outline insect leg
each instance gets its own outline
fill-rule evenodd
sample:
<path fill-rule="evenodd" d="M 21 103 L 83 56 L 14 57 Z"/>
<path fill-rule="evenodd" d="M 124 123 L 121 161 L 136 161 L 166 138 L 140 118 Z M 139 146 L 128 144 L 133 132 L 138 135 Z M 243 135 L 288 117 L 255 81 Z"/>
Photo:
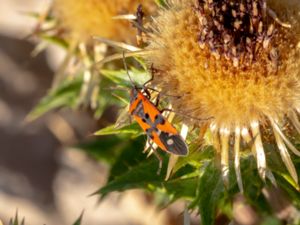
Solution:
<path fill-rule="evenodd" d="M 155 149 L 153 145 L 150 141 L 150 139 L 147 140 L 147 141 L 151 149 L 158 160 L 159 162 L 159 167 L 157 171 L 157 175 L 160 175 L 162 167 L 163 160 L 159 154 L 157 153 L 156 148 Z"/>
<path fill-rule="evenodd" d="M 151 94 L 148 90 L 148 88 L 144 88 L 143 90 L 145 94 L 146 94 L 148 99 L 150 100 L 151 96 Z"/>
<path fill-rule="evenodd" d="M 150 90 L 156 92 L 160 92 L 160 91 L 154 88 L 150 87 L 145 87 L 146 90 Z"/>
<path fill-rule="evenodd" d="M 162 92 L 154 88 L 150 87 L 146 87 L 146 88 L 142 90 L 146 91 L 144 90 L 149 90 L 159 93 L 160 93 Z M 163 94 L 163 96 L 175 98 L 179 99 L 180 98 L 182 97 L 178 95 L 175 95 Z"/>
<path fill-rule="evenodd" d="M 153 104 L 157 107 L 158 107 L 160 99 L 160 93 L 158 91 L 158 94 L 156 98 L 155 104 Z"/>
<path fill-rule="evenodd" d="M 154 77 L 154 75 L 153 70 L 154 72 L 153 64 L 152 64 L 150 69 L 151 71 L 151 78 L 147 81 L 145 82 L 143 86 L 145 87 L 146 85 L 153 81 Z"/>

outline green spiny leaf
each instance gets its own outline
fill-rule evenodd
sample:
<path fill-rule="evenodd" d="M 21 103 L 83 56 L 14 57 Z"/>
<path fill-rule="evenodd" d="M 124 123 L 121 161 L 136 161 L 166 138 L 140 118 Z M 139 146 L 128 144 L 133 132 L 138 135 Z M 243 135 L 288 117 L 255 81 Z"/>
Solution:
<path fill-rule="evenodd" d="M 68 49 L 69 45 L 65 40 L 59 37 L 45 34 L 39 34 L 39 39 L 40 37 L 42 41 L 43 40 L 55 45 L 59 46 L 65 49 Z"/>
<path fill-rule="evenodd" d="M 10 225 L 25 225 L 25 218 L 22 219 L 21 223 L 19 223 L 18 211 L 17 210 L 14 218 L 15 219 L 10 219 L 9 224 Z M 0 223 L 1 225 L 1 220 Z"/>
<path fill-rule="evenodd" d="M 84 151 L 90 155 L 97 160 L 100 160 L 105 162 L 109 164 L 109 165 L 113 165 L 118 158 L 122 151 L 131 143 L 125 140 L 129 138 L 127 137 L 122 138 L 122 137 L 116 135 L 112 135 L 87 142 L 81 144 L 75 147 Z"/>
<path fill-rule="evenodd" d="M 297 208 L 300 208 L 300 194 L 299 190 L 298 190 L 289 182 L 283 177 L 279 175 L 275 174 L 276 181 L 281 188 L 286 192 L 290 199 Z"/>
<path fill-rule="evenodd" d="M 150 186 L 158 186 L 164 180 L 164 176 L 166 167 L 166 163 L 164 163 L 163 170 L 159 175 L 157 173 L 159 165 L 157 159 L 150 159 L 145 162 L 131 168 L 125 173 L 117 177 L 99 190 L 99 194 L 104 196 L 111 192 L 118 191 L 124 191 L 130 189 L 135 189 L 137 188 L 146 189 Z"/>
<path fill-rule="evenodd" d="M 131 121 L 131 117 L 128 112 L 128 107 L 124 108 L 126 109 L 121 109 L 119 112 L 119 114 L 114 126 L 115 126 L 116 129 L 119 129 L 125 126 L 128 126 L 129 125 Z"/>
<path fill-rule="evenodd" d="M 121 154 L 117 157 L 114 163 L 111 168 L 110 173 L 108 180 L 112 182 L 115 178 L 120 176 L 128 172 L 131 168 L 136 166 L 140 164 L 141 163 L 145 163 L 147 159 L 147 156 L 143 151 L 145 144 L 145 137 L 142 136 L 138 138 L 130 140 L 127 136 L 127 141 L 123 141 L 127 144 L 122 148 L 122 150 Z"/>
<path fill-rule="evenodd" d="M 179 158 L 179 159 L 173 171 L 175 172 L 179 170 L 181 168 L 188 164 L 195 166 L 197 168 L 198 168 L 206 162 L 212 159 L 214 155 L 214 150 L 212 146 L 208 146 L 202 149 L 201 150 L 198 144 L 194 144 L 196 145 L 190 145 L 189 147 L 190 151 L 188 156 Z"/>
<path fill-rule="evenodd" d="M 102 129 L 94 133 L 95 135 L 100 136 L 107 135 L 124 134 L 129 134 L 133 135 L 138 136 L 141 134 L 141 130 L 140 126 L 136 123 L 134 123 L 132 124 L 124 127 L 118 128 L 120 129 L 115 128 L 115 125 L 112 125 Z"/>
<path fill-rule="evenodd" d="M 196 193 L 198 185 L 198 179 L 196 178 L 189 178 L 185 179 L 175 179 L 168 181 L 164 182 L 164 184 L 163 185 L 166 190 L 167 194 L 172 197 L 172 202 L 177 200 L 183 198 L 191 200 L 196 196 Z"/>
<path fill-rule="evenodd" d="M 101 74 L 109 79 L 113 82 L 117 84 L 122 87 L 131 88 L 132 86 L 130 79 L 132 79 L 135 84 L 139 84 L 141 85 L 145 83 L 146 81 L 150 79 L 149 73 L 145 71 L 141 71 L 133 68 L 134 69 L 129 70 L 128 72 L 130 75 L 130 78 L 129 78 L 126 71 L 124 70 L 115 70 L 117 71 L 111 70 L 100 70 Z"/>
<path fill-rule="evenodd" d="M 114 84 L 108 79 L 104 77 L 102 77 L 100 82 L 100 86 L 98 95 L 96 100 L 96 104 L 97 106 L 95 110 L 94 117 L 98 119 L 102 116 L 104 112 L 107 107 L 112 106 L 119 106 L 123 107 L 124 103 L 120 101 L 121 100 L 115 97 L 118 96 L 122 99 L 129 99 L 128 93 L 124 92 L 125 91 L 115 90 L 111 91 L 109 87 L 110 87 Z"/>
<path fill-rule="evenodd" d="M 81 225 L 82 220 L 84 212 L 82 212 L 78 219 L 75 221 L 73 225 Z"/>
<path fill-rule="evenodd" d="M 67 42 L 63 39 L 59 37 L 45 34 L 39 34 L 39 37 L 43 40 L 49 42 L 51 44 L 57 45 L 65 49 L 68 49 L 69 46 L 68 42 Z"/>
<path fill-rule="evenodd" d="M 80 92 L 82 81 L 81 79 L 75 79 L 77 80 L 66 81 L 61 84 L 58 88 L 51 92 L 41 100 L 37 106 L 30 112 L 26 119 L 27 121 L 31 121 L 34 120 L 49 111 L 60 107 L 64 107 L 66 106 L 73 107 L 76 105 L 76 101 L 78 96 Z"/>
<path fill-rule="evenodd" d="M 249 203 L 261 212 L 268 213 L 270 213 L 270 208 L 266 200 L 261 192 L 265 184 L 261 179 L 258 173 L 256 159 L 252 156 L 254 155 L 249 155 L 246 157 L 242 157 L 240 162 L 241 164 L 241 170 L 243 182 L 244 190 L 244 195 Z M 234 194 L 233 192 L 232 195 Z"/>
<path fill-rule="evenodd" d="M 194 199 L 198 185 L 198 179 L 192 178 L 180 179 L 182 178 L 179 178 L 175 179 L 162 182 L 156 186 L 153 185 L 149 187 L 150 191 L 153 191 L 155 195 L 156 201 L 156 202 L 160 207 L 161 208 L 166 208 L 167 206 L 180 199 L 190 200 L 190 201 Z"/>
<path fill-rule="evenodd" d="M 224 185 L 221 174 L 220 169 L 216 168 L 213 162 L 206 167 L 204 172 L 202 176 L 200 176 L 199 185 L 196 199 L 196 203 L 198 200 L 199 211 L 201 216 L 201 220 L 204 225 L 213 225 L 215 219 L 217 207 L 221 200 L 221 199 L 224 194 Z"/>
<path fill-rule="evenodd" d="M 277 147 L 276 147 L 272 145 L 265 145 L 264 147 L 266 152 L 268 167 L 269 169 L 270 167 L 271 171 L 281 175 L 283 178 L 287 180 L 290 184 L 294 186 L 294 188 L 299 189 L 299 187 L 292 178 L 283 162 L 281 157 L 278 151 Z"/>

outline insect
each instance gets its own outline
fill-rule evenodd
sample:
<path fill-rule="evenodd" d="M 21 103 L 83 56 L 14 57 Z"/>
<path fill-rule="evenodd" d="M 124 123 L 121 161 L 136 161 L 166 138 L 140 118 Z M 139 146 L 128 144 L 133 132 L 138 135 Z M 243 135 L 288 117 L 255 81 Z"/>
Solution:
<path fill-rule="evenodd" d="M 147 87 L 144 85 L 152 80 L 152 78 L 144 84 L 142 88 L 137 87 L 133 82 L 128 72 L 126 63 L 124 59 L 124 65 L 128 76 L 132 84 L 132 88 L 130 92 L 130 103 L 129 112 L 145 132 L 148 138 L 152 141 L 163 150 L 169 153 L 181 156 L 184 156 L 188 154 L 188 148 L 184 140 L 180 135 L 174 126 L 164 118 L 161 111 L 157 108 L 158 101 L 156 105 L 150 100 L 151 96 Z"/>

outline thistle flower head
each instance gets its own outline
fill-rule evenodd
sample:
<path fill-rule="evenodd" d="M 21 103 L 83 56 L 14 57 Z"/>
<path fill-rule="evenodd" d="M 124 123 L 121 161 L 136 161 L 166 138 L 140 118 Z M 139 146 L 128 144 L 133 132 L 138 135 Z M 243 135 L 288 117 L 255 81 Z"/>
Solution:
<path fill-rule="evenodd" d="M 230 143 L 234 143 L 236 172 L 239 178 L 239 154 L 241 141 L 253 142 L 253 151 L 257 160 L 259 173 L 262 177 L 271 176 L 266 167 L 266 161 L 262 141 L 266 138 L 262 133 L 272 133 L 284 162 L 292 177 L 297 182 L 297 174 L 290 157 L 287 148 L 299 155 L 299 151 L 293 146 L 285 135 L 282 125 L 289 123 L 299 132 L 300 128 L 298 118 L 300 110 L 300 62 L 299 58 L 300 50 L 300 4 L 295 0 L 282 1 L 276 0 L 267 1 L 263 0 L 191 0 L 185 1 L 176 0 L 169 2 L 167 9 L 162 9 L 152 24 L 154 32 L 149 41 L 149 49 L 154 50 L 147 58 L 148 63 L 154 68 L 154 84 L 160 87 L 163 94 L 180 97 L 170 98 L 174 111 L 182 113 L 191 124 L 199 126 L 203 123 L 192 118 L 206 119 L 211 118 L 208 122 L 213 133 L 215 146 L 221 157 L 221 163 L 224 174 L 227 175 Z"/>
<path fill-rule="evenodd" d="M 73 0 L 54 0 L 53 5 L 53 12 L 59 20 L 62 26 L 72 38 L 76 38 L 80 40 L 87 40 L 93 35 L 113 39 L 117 41 L 134 41 L 135 33 L 130 31 L 130 22 L 113 19 L 116 16 L 126 14 L 133 14 L 136 10 L 138 4 L 143 3 L 146 12 L 152 11 L 155 4 L 150 0 L 140 1 L 142 0 L 86 0 L 88 1 L 80 0 L 75 1 Z"/>

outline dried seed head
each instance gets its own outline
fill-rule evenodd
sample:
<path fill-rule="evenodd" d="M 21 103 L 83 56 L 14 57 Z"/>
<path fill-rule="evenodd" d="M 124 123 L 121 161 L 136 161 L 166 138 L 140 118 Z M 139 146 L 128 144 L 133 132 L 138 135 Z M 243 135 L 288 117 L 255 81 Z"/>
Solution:
<path fill-rule="evenodd" d="M 252 62 L 255 60 L 254 56 L 265 53 L 266 59 L 268 54 L 267 49 L 268 47 L 275 31 L 274 20 L 271 20 L 271 24 L 269 24 L 270 18 L 266 17 L 264 7 L 265 3 L 263 0 L 241 1 L 232 1 L 228 0 L 222 1 L 217 1 L 197 0 L 196 3 L 197 4 L 195 12 L 200 22 L 199 27 L 199 41 L 202 49 L 206 47 L 219 53 L 231 61 L 234 66 L 243 65 L 247 65 L 240 62 L 242 60 L 247 60 Z M 238 52 L 231 54 L 228 51 L 232 48 L 238 48 Z M 256 51 L 256 55 L 252 55 L 254 50 Z M 261 50 L 262 46 L 265 50 Z"/>
<path fill-rule="evenodd" d="M 78 39 L 83 41 L 87 40 L 92 36 L 98 36 L 106 38 L 110 38 L 116 41 L 134 42 L 135 38 L 135 30 L 129 28 L 133 26 L 127 21 L 116 20 L 112 17 L 125 14 L 134 14 L 139 4 L 142 3 L 146 12 L 153 12 L 155 8 L 155 3 L 151 0 L 75 0 L 53 0 L 53 12 L 58 19 L 61 26 L 67 33 L 69 37 Z"/>
<path fill-rule="evenodd" d="M 255 137 L 253 141 L 261 177 L 272 176 L 266 170 L 266 165 L 262 142 L 264 138 L 260 133 L 265 129 L 273 130 L 277 138 L 277 145 L 282 140 L 291 148 L 289 141 L 277 126 L 285 117 L 289 117 L 291 112 L 300 112 L 300 48 L 296 46 L 300 41 L 300 6 L 297 0 L 289 0 L 285 1 L 275 0 L 268 1 L 267 9 L 265 0 L 174 0 L 169 2 L 170 8 L 161 10 L 151 26 L 158 33 L 153 34 L 148 48 L 156 51 L 147 57 L 148 63 L 161 72 L 154 74 L 154 84 L 160 87 L 165 94 L 177 96 L 181 98 L 169 98 L 175 110 L 191 118 L 190 121 L 193 125 L 201 125 L 198 120 L 193 120 L 192 118 L 212 118 L 209 122 L 215 134 L 215 145 L 220 151 L 228 149 L 224 144 L 230 139 L 220 131 L 227 130 L 230 134 L 241 129 L 241 138 L 248 143 Z M 277 20 L 287 22 L 292 26 L 291 30 L 283 26 L 266 12 L 270 9 L 278 15 Z M 286 164 L 294 179 L 298 179 L 289 163 Z M 292 122 L 295 127 L 298 123 L 298 118 Z M 239 150 L 239 143 L 235 143 L 236 149 Z M 289 159 L 285 158 L 285 163 Z"/>

